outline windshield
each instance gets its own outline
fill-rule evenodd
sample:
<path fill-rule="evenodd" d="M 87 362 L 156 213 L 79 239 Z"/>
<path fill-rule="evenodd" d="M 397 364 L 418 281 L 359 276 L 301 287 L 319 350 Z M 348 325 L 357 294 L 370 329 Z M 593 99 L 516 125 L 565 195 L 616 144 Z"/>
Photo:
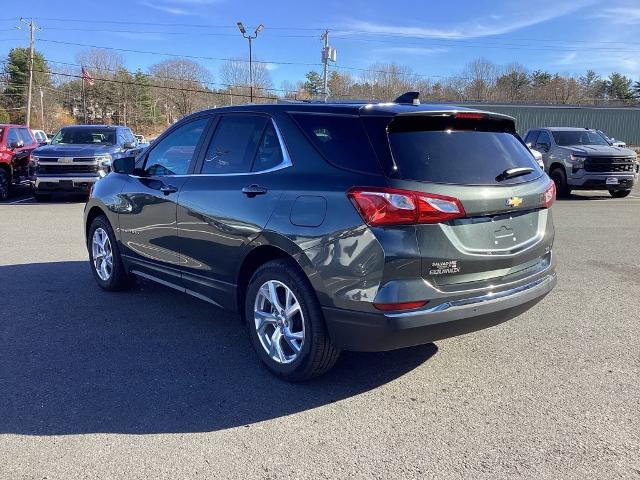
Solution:
<path fill-rule="evenodd" d="M 552 132 L 556 144 L 560 146 L 598 145 L 610 146 L 609 144 L 601 135 L 596 132 L 587 130 L 581 131 L 556 131 Z"/>
<path fill-rule="evenodd" d="M 107 145 L 115 145 L 115 130 L 105 129 L 75 128 L 71 128 L 63 128 L 57 133 L 51 142 L 51 144 L 84 144 Z"/>

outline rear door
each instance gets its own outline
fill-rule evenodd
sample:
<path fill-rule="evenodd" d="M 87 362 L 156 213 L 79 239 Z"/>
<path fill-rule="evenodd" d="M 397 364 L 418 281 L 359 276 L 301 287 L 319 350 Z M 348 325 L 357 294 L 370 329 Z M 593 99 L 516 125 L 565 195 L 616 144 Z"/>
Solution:
<path fill-rule="evenodd" d="M 175 285 L 182 285 L 180 267 L 182 260 L 179 251 L 176 217 L 176 205 L 181 189 L 188 177 L 189 170 L 200 149 L 209 118 L 203 117 L 181 125 L 168 132 L 140 160 L 140 171 L 135 175 L 127 175 L 124 187 L 120 195 L 119 222 L 122 247 L 128 262 L 136 272 L 150 275 Z"/>
<path fill-rule="evenodd" d="M 204 154 L 195 172 L 185 184 L 179 197 L 177 218 L 183 276 L 186 288 L 217 304 L 230 308 L 234 307 L 236 274 L 247 247 L 262 232 L 282 194 L 283 172 L 291 163 L 275 123 L 266 115 L 233 113 L 219 116 Z"/>
<path fill-rule="evenodd" d="M 417 238 L 422 258 L 424 279 L 444 289 L 486 288 L 498 279 L 513 278 L 544 267 L 545 257 L 553 233 L 549 210 L 543 207 L 543 195 L 550 183 L 514 130 L 513 122 L 503 118 L 480 115 L 436 116 L 397 116 L 388 125 L 389 168 L 388 173 L 392 187 L 452 197 L 462 204 L 466 217 L 441 223 L 416 225 Z"/>
<path fill-rule="evenodd" d="M 26 127 L 13 127 L 9 129 L 7 137 L 7 145 L 14 140 L 21 143 L 21 147 L 15 149 L 12 161 L 14 181 L 18 182 L 27 180 L 29 176 L 28 171 L 31 153 L 37 146 L 37 144 Z"/>

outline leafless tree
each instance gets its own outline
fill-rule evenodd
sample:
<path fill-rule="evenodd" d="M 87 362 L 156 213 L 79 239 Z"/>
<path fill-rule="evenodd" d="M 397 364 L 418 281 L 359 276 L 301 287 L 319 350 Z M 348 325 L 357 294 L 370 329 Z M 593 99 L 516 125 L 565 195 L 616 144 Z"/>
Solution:
<path fill-rule="evenodd" d="M 212 103 L 207 90 L 207 85 L 212 79 L 211 73 L 204 67 L 198 63 L 187 59 L 170 59 L 151 66 L 149 70 L 152 77 L 152 82 L 155 92 L 155 96 L 165 113 L 168 123 L 172 123 L 181 117 L 208 106 Z"/>
<path fill-rule="evenodd" d="M 235 103 L 245 103 L 249 101 L 250 93 L 250 76 L 249 63 L 240 59 L 234 59 L 226 62 L 222 65 L 220 73 L 221 80 L 226 90 Z M 269 90 L 273 85 L 270 73 L 265 62 L 257 60 L 252 62 L 253 76 L 253 88 L 254 102 L 259 103 L 270 102 L 275 93 Z"/>
<path fill-rule="evenodd" d="M 494 64 L 485 58 L 478 58 L 468 63 L 463 72 L 463 77 L 465 77 L 468 83 L 466 89 L 468 97 L 472 100 L 482 102 L 489 100 L 490 95 L 495 85 L 498 70 Z"/>

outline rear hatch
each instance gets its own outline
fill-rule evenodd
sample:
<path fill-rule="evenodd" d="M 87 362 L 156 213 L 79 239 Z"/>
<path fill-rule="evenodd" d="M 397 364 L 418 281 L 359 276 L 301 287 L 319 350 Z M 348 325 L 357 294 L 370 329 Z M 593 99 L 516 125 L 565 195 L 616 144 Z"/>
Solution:
<path fill-rule="evenodd" d="M 493 286 L 535 274 L 548 266 L 553 232 L 549 208 L 555 192 L 550 181 L 516 133 L 514 122 L 510 117 L 476 112 L 429 113 L 416 115 L 398 115 L 390 119 L 363 117 L 372 141 L 383 163 L 391 188 L 417 193 L 418 202 L 422 195 L 429 204 L 449 212 L 435 221 L 416 221 L 415 229 L 422 262 L 422 277 L 442 290 L 455 291 Z"/>

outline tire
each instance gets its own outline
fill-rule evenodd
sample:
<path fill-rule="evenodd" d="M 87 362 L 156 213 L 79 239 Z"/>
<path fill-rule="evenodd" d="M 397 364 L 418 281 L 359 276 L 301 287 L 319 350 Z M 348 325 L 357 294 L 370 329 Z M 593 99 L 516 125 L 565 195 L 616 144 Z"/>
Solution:
<path fill-rule="evenodd" d="M 256 270 L 249 283 L 245 299 L 245 318 L 251 342 L 258 356 L 270 371 L 285 380 L 294 382 L 307 380 L 320 375 L 331 369 L 337 360 L 340 352 L 332 343 L 326 328 L 322 311 L 312 286 L 304 274 L 292 260 L 282 259 L 268 262 Z M 283 307 L 299 305 L 299 310 L 289 316 L 271 314 L 275 308 L 269 299 L 273 298 L 271 285 L 275 291 L 279 305 Z M 263 316 L 262 329 L 258 327 L 260 320 L 256 320 L 256 310 L 269 314 Z M 292 295 L 287 302 L 287 288 Z M 278 340 L 275 344 L 274 337 Z"/>
<path fill-rule="evenodd" d="M 610 195 L 614 198 L 623 198 L 628 196 L 631 192 L 631 190 L 609 190 Z"/>
<path fill-rule="evenodd" d="M 557 197 L 566 197 L 570 195 L 571 191 L 567 183 L 566 175 L 562 168 L 556 168 L 550 172 L 550 177 L 554 182 L 556 186 Z"/>
<path fill-rule="evenodd" d="M 10 192 L 11 183 L 9 175 L 4 169 L 0 168 L 0 200 L 6 200 L 9 198 Z"/>
<path fill-rule="evenodd" d="M 95 218 L 91 224 L 87 240 L 91 270 L 98 285 L 105 290 L 110 291 L 116 291 L 126 289 L 130 284 L 131 277 L 125 270 L 120 254 L 116 238 L 112 228 L 105 216 L 102 215 Z M 98 237 L 107 238 L 108 242 L 104 242 L 104 246 L 102 250 L 94 245 L 94 240 L 96 240 L 96 232 L 98 232 Z M 109 267 L 108 256 L 106 254 L 107 250 L 110 251 L 111 264 Z M 95 253 L 101 253 L 101 255 L 96 263 Z"/>
<path fill-rule="evenodd" d="M 40 193 L 38 192 L 34 192 L 33 195 L 36 202 L 42 202 L 49 201 L 51 198 L 51 194 Z"/>

